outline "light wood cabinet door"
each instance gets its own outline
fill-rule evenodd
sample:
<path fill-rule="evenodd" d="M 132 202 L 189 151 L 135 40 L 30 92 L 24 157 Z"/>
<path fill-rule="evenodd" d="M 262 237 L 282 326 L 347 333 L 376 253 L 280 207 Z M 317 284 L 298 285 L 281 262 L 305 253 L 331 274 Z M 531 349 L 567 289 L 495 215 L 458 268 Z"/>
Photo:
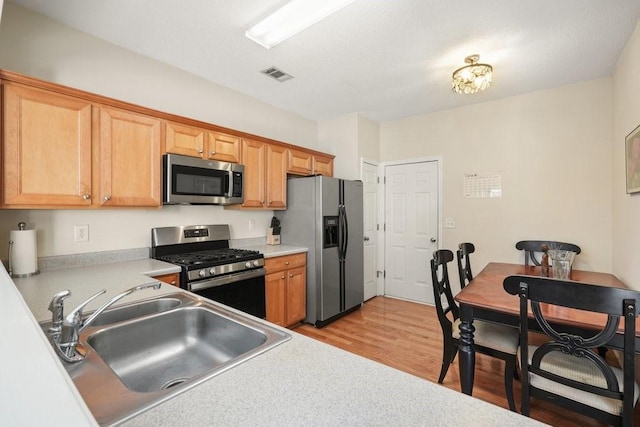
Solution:
<path fill-rule="evenodd" d="M 242 162 L 245 167 L 244 174 L 244 201 L 241 207 L 257 208 L 261 208 L 265 206 L 266 152 L 266 148 L 265 143 L 244 139 L 242 141 Z"/>
<path fill-rule="evenodd" d="M 164 283 L 165 283 L 169 284 L 173 286 L 180 287 L 180 282 L 179 273 L 171 273 L 169 274 L 168 274 L 153 276 L 153 278 Z"/>
<path fill-rule="evenodd" d="M 4 83 L 3 88 L 3 179 L 4 185 L 3 204 L 7 206 L 18 205 L 44 206 L 48 205 L 61 206 L 90 206 L 92 194 L 92 104 L 86 101 L 24 86 Z"/>
<path fill-rule="evenodd" d="M 286 282 L 287 281 L 286 270 L 265 275 L 265 282 L 266 314 L 266 320 L 281 326 L 285 326 L 285 322 Z"/>
<path fill-rule="evenodd" d="M 102 107 L 100 111 L 100 206 L 121 206 L 154 207 L 161 206 L 161 167 L 160 163 L 161 129 L 161 120 L 149 116 L 112 108 Z"/>
<path fill-rule="evenodd" d="M 287 270 L 286 299 L 286 312 L 285 325 L 290 326 L 302 321 L 306 316 L 306 267 L 300 267 L 298 268 Z"/>
<path fill-rule="evenodd" d="M 286 176 L 288 157 L 288 149 L 281 146 L 271 145 L 267 145 L 267 165 L 266 170 L 267 174 L 266 183 L 266 188 L 267 202 L 266 207 L 270 209 L 281 210 L 286 209 Z"/>
<path fill-rule="evenodd" d="M 311 153 L 292 149 L 289 149 L 288 156 L 288 163 L 287 172 L 291 174 L 307 176 L 313 174 L 313 156 Z"/>
<path fill-rule="evenodd" d="M 172 122 L 166 122 L 165 127 L 165 152 L 195 157 L 202 157 L 204 154 L 206 133 L 204 129 L 194 127 Z"/>
<path fill-rule="evenodd" d="M 241 147 L 240 138 L 235 136 L 217 132 L 207 131 L 207 158 L 214 160 L 236 163 L 240 162 L 241 154 Z"/>
<path fill-rule="evenodd" d="M 333 158 L 328 156 L 314 155 L 314 173 L 326 176 L 333 177 Z"/>

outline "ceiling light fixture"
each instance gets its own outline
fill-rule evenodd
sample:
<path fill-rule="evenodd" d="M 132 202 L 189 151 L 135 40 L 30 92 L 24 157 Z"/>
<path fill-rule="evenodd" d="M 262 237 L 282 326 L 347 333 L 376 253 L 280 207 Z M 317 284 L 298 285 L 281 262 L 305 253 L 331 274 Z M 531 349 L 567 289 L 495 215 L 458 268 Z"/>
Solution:
<path fill-rule="evenodd" d="M 288 3 L 248 30 L 245 34 L 248 38 L 268 49 L 276 45 L 342 8 L 355 0 L 323 0 L 319 1 L 299 0 L 293 0 Z"/>
<path fill-rule="evenodd" d="M 492 82 L 492 65 L 478 63 L 479 55 L 475 54 L 465 58 L 465 62 L 469 64 L 454 71 L 452 77 L 452 90 L 457 93 L 462 94 L 472 94 L 486 89 L 490 87 Z"/>

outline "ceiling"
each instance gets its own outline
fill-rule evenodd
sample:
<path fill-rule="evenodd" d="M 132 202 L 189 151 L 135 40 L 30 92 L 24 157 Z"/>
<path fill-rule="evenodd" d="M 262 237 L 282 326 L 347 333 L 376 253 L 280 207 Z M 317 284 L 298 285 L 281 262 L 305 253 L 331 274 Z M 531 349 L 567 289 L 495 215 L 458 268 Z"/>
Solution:
<path fill-rule="evenodd" d="M 610 76 L 621 53 L 640 18 L 640 0 L 487 0 L 480 2 L 465 0 L 357 0 L 336 13 L 269 50 L 247 39 L 244 34 L 247 29 L 288 1 L 280 0 L 6 0 L 133 51 L 314 120 L 321 120 L 355 112 L 377 121 L 387 121 Z M 459 95 L 451 91 L 451 72 L 464 64 L 464 57 L 479 53 L 481 61 L 494 66 L 494 84 L 489 90 L 475 95 Z M 274 65 L 295 78 L 280 83 L 259 72 Z"/>

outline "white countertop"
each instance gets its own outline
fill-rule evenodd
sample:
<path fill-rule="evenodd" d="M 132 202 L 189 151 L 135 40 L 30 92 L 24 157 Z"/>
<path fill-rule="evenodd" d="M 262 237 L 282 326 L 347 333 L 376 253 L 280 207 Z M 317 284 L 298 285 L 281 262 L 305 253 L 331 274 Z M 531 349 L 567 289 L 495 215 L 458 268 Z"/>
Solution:
<path fill-rule="evenodd" d="M 266 259 L 267 258 L 289 255 L 299 253 L 308 252 L 308 248 L 289 245 L 268 245 L 263 245 L 241 246 L 243 250 L 244 249 L 256 250 L 262 253 Z"/>
<path fill-rule="evenodd" d="M 458 425 L 491 426 L 541 425 L 532 420 L 433 383 L 327 345 L 291 331 L 292 339 L 130 420 L 127 425 L 137 426 L 162 425 L 338 425 L 450 425 L 453 415 Z M 176 267 L 154 260 L 140 260 L 49 271 L 33 277 L 14 280 L 23 295 L 23 300 L 4 269 L 0 269 L 0 308 L 7 321 L 0 322 L 0 332 L 4 343 L 17 343 L 14 350 L 0 353 L 2 376 L 0 396 L 0 419 L 9 425 L 81 426 L 95 423 L 75 387 L 38 326 L 29 308 L 43 321 L 51 316 L 46 307 L 52 295 L 61 289 L 69 289 L 78 301 L 106 287 L 110 296 L 130 287 L 151 281 L 148 276 L 175 272 Z M 148 297 L 151 291 L 144 291 L 130 295 L 131 299 Z M 173 292 L 175 287 L 163 285 L 160 292 Z"/>

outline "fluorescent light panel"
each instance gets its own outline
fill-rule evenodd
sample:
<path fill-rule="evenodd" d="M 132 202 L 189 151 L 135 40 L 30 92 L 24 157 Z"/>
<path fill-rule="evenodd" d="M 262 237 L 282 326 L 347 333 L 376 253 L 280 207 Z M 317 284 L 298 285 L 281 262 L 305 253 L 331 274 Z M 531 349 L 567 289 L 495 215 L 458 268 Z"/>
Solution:
<path fill-rule="evenodd" d="M 257 24 L 246 32 L 246 36 L 255 42 L 268 49 L 276 45 L 344 7 L 355 0 L 293 0 Z"/>

